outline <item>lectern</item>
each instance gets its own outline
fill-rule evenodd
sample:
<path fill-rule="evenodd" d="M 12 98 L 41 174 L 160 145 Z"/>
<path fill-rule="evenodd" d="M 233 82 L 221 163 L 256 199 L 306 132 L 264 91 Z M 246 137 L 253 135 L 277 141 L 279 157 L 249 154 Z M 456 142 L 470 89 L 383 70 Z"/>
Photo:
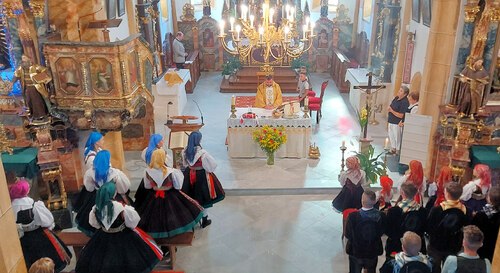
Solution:
<path fill-rule="evenodd" d="M 173 122 L 164 124 L 170 129 L 169 138 L 168 148 L 172 150 L 173 154 L 173 167 L 178 168 L 182 166 L 182 150 L 186 147 L 188 142 L 188 138 L 191 132 L 199 130 L 204 124 L 202 123 L 188 123 L 189 120 L 196 120 L 199 118 L 195 116 L 172 116 Z M 181 120 L 181 123 L 176 123 L 175 120 Z"/>
<path fill-rule="evenodd" d="M 104 37 L 104 41 L 106 42 L 110 42 L 109 32 L 108 28 L 111 28 L 118 27 L 122 21 L 122 19 L 113 19 L 109 20 L 100 20 L 92 21 L 88 23 L 88 28 L 91 29 L 98 29 L 102 28 L 104 30 L 102 30 Z"/>

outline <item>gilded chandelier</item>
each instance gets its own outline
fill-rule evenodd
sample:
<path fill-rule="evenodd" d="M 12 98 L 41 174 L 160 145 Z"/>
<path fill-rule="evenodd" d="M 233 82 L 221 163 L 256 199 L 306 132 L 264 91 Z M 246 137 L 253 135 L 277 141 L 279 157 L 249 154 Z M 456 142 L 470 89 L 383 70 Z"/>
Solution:
<path fill-rule="evenodd" d="M 230 27 L 227 35 L 225 32 L 225 21 L 221 19 L 219 38 L 224 49 L 232 55 L 238 55 L 241 60 L 247 59 L 254 49 L 262 48 L 262 55 L 265 65 L 260 69 L 263 71 L 272 71 L 270 64 L 270 56 L 281 63 L 286 57 L 293 59 L 298 58 L 302 54 L 310 49 L 312 45 L 312 39 L 315 37 L 314 32 L 314 24 L 307 16 L 305 23 L 302 27 L 302 36 L 300 36 L 300 32 L 295 21 L 295 9 L 287 5 L 283 9 L 283 18 L 278 23 L 278 16 L 275 15 L 276 10 L 269 5 L 269 0 L 266 0 L 262 5 L 262 17 L 256 29 L 255 15 L 251 13 L 246 5 L 241 5 L 241 17 L 237 20 L 232 16 L 229 21 Z M 225 40 L 229 33 L 231 42 L 229 45 Z"/>

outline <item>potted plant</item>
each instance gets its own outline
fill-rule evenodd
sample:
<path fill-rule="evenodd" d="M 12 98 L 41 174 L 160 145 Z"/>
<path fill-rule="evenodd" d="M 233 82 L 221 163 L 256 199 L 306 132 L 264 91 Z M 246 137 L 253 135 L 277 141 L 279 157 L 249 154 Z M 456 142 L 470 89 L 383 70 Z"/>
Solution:
<path fill-rule="evenodd" d="M 297 58 L 296 58 L 291 61 L 291 68 L 295 70 L 298 74 L 300 68 L 303 66 L 305 66 L 308 72 L 309 70 L 310 72 L 310 66 L 309 62 L 306 61 L 305 58 L 301 57 Z"/>
<path fill-rule="evenodd" d="M 231 74 L 233 69 L 232 70 L 232 65 L 228 62 L 227 62 L 222 65 L 222 74 L 226 80 L 227 79 L 228 79 Z"/>
<path fill-rule="evenodd" d="M 365 171 L 367 182 L 368 180 L 369 184 L 377 183 L 379 176 L 386 175 L 386 164 L 382 161 L 379 160 L 381 156 L 384 152 L 381 153 L 374 157 L 374 151 L 375 151 L 374 147 L 370 144 L 366 153 L 355 153 L 360 162 L 360 166 L 363 171 Z"/>

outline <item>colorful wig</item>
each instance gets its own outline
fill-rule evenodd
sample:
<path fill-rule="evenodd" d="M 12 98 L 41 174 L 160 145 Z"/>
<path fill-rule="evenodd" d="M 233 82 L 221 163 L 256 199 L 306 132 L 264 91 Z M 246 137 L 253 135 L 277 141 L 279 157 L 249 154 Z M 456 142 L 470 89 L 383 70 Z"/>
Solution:
<path fill-rule="evenodd" d="M 96 200 L 96 217 L 103 223 L 106 216 L 108 223 L 111 223 L 113 215 L 114 210 L 113 209 L 113 205 L 112 201 L 116 193 L 116 187 L 115 183 L 106 183 L 97 191 Z M 107 210 L 107 214 L 104 216 L 104 208 L 108 209 Z"/>
<path fill-rule="evenodd" d="M 393 185 L 393 180 L 386 175 L 384 175 L 380 177 L 380 182 L 381 188 L 380 195 L 385 197 L 390 196 Z"/>
<path fill-rule="evenodd" d="M 448 166 L 443 166 L 440 171 L 440 173 L 436 183 L 437 183 L 436 200 L 434 204 L 434 206 L 438 206 L 441 202 L 445 201 L 444 190 L 446 186 L 447 183 L 452 182 L 452 169 Z"/>
<path fill-rule="evenodd" d="M 198 131 L 194 131 L 189 135 L 188 142 L 185 153 L 186 157 L 186 159 L 190 162 L 192 162 L 196 153 L 196 147 L 199 146 L 202 138 L 202 134 Z"/>
<path fill-rule="evenodd" d="M 30 188 L 30 186 L 27 180 L 21 179 L 15 183 L 9 186 L 9 193 L 11 200 L 12 200 L 25 197 L 29 194 Z"/>
<path fill-rule="evenodd" d="M 411 181 L 417 189 L 417 193 L 414 200 L 418 203 L 421 203 L 422 199 L 422 194 L 423 178 L 424 180 L 423 173 L 423 168 L 421 162 L 416 160 L 412 160 L 411 162 L 410 160 L 409 166 L 410 174 L 407 180 L 407 181 Z"/>
<path fill-rule="evenodd" d="M 95 152 L 95 145 L 98 141 L 102 139 L 103 135 L 101 133 L 93 131 L 89 136 L 86 143 L 84 152 L 84 156 L 88 156 L 87 155 L 89 152 L 94 150 Z"/>
<path fill-rule="evenodd" d="M 151 135 L 148 146 L 146 152 L 145 156 L 146 164 L 150 165 L 151 158 L 153 151 L 159 148 L 158 145 L 163 139 L 163 136 L 159 134 L 155 134 Z"/>
<path fill-rule="evenodd" d="M 166 153 L 165 150 L 161 149 L 156 149 L 152 154 L 151 161 L 149 165 L 150 167 L 155 169 L 162 170 L 164 176 L 167 172 L 167 167 L 165 164 L 166 157 Z"/>
<path fill-rule="evenodd" d="M 107 182 L 109 170 L 110 168 L 110 152 L 106 150 L 100 150 L 95 157 L 93 164 L 94 164 L 95 176 L 95 181 L 97 185 L 101 186 Z"/>
<path fill-rule="evenodd" d="M 477 164 L 474 168 L 474 172 L 479 179 L 481 180 L 480 185 L 482 187 L 490 187 L 491 185 L 491 176 L 490 169 L 487 165 L 483 164 Z"/>

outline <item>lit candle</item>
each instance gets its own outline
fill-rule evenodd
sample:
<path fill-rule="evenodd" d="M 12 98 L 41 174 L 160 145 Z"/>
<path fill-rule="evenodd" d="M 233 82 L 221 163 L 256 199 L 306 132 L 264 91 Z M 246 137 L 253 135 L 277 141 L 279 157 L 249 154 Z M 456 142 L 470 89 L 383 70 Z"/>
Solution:
<path fill-rule="evenodd" d="M 311 21 L 310 24 L 311 29 L 310 31 L 311 33 L 310 32 L 311 37 L 313 34 L 315 23 Z"/>
<path fill-rule="evenodd" d="M 259 28 L 260 43 L 261 42 L 263 42 L 263 39 L 264 29 L 261 25 Z"/>
<path fill-rule="evenodd" d="M 290 6 L 287 4 L 285 7 L 286 16 L 287 20 L 290 20 Z"/>
<path fill-rule="evenodd" d="M 303 39 L 305 40 L 306 39 L 307 25 L 303 25 Z"/>
<path fill-rule="evenodd" d="M 236 40 L 239 41 L 240 39 L 240 35 L 241 27 L 238 23 L 238 26 L 237 24 L 235 28 L 236 32 Z"/>
<path fill-rule="evenodd" d="M 308 106 L 309 104 L 309 99 L 307 95 L 304 99 L 304 106 Z"/>
<path fill-rule="evenodd" d="M 385 141 L 384 149 L 389 149 L 389 138 L 386 138 Z"/>
<path fill-rule="evenodd" d="M 272 23 L 273 23 L 274 8 L 271 8 L 269 11 L 269 22 Z"/>
<path fill-rule="evenodd" d="M 234 30 L 234 25 L 235 19 L 234 17 L 230 17 L 230 31 L 233 32 Z"/>
<path fill-rule="evenodd" d="M 224 35 L 225 21 L 223 20 L 221 20 L 219 24 L 220 28 L 220 35 L 222 36 Z"/>
<path fill-rule="evenodd" d="M 342 141 L 342 146 L 340 147 L 345 147 L 345 140 Z"/>
<path fill-rule="evenodd" d="M 235 106 L 235 96 L 233 95 L 231 99 L 231 106 Z"/>
<path fill-rule="evenodd" d="M 291 7 L 290 12 L 290 21 L 293 22 L 294 20 L 294 18 L 295 14 L 294 16 L 295 10 L 295 8 L 293 7 Z"/>
<path fill-rule="evenodd" d="M 288 33 L 290 32 L 290 28 L 287 26 L 285 26 L 284 29 L 285 36 L 284 37 L 284 41 L 287 42 Z"/>
<path fill-rule="evenodd" d="M 308 25 L 310 21 L 310 19 L 308 15 L 305 19 L 306 23 L 304 24 Z"/>
<path fill-rule="evenodd" d="M 247 19 L 247 14 L 248 8 L 247 6 L 242 4 L 241 7 L 242 19 L 246 21 Z"/>
<path fill-rule="evenodd" d="M 250 26 L 252 26 L 253 28 L 254 20 L 255 18 L 253 14 L 251 14 L 249 15 L 250 21 Z"/>

